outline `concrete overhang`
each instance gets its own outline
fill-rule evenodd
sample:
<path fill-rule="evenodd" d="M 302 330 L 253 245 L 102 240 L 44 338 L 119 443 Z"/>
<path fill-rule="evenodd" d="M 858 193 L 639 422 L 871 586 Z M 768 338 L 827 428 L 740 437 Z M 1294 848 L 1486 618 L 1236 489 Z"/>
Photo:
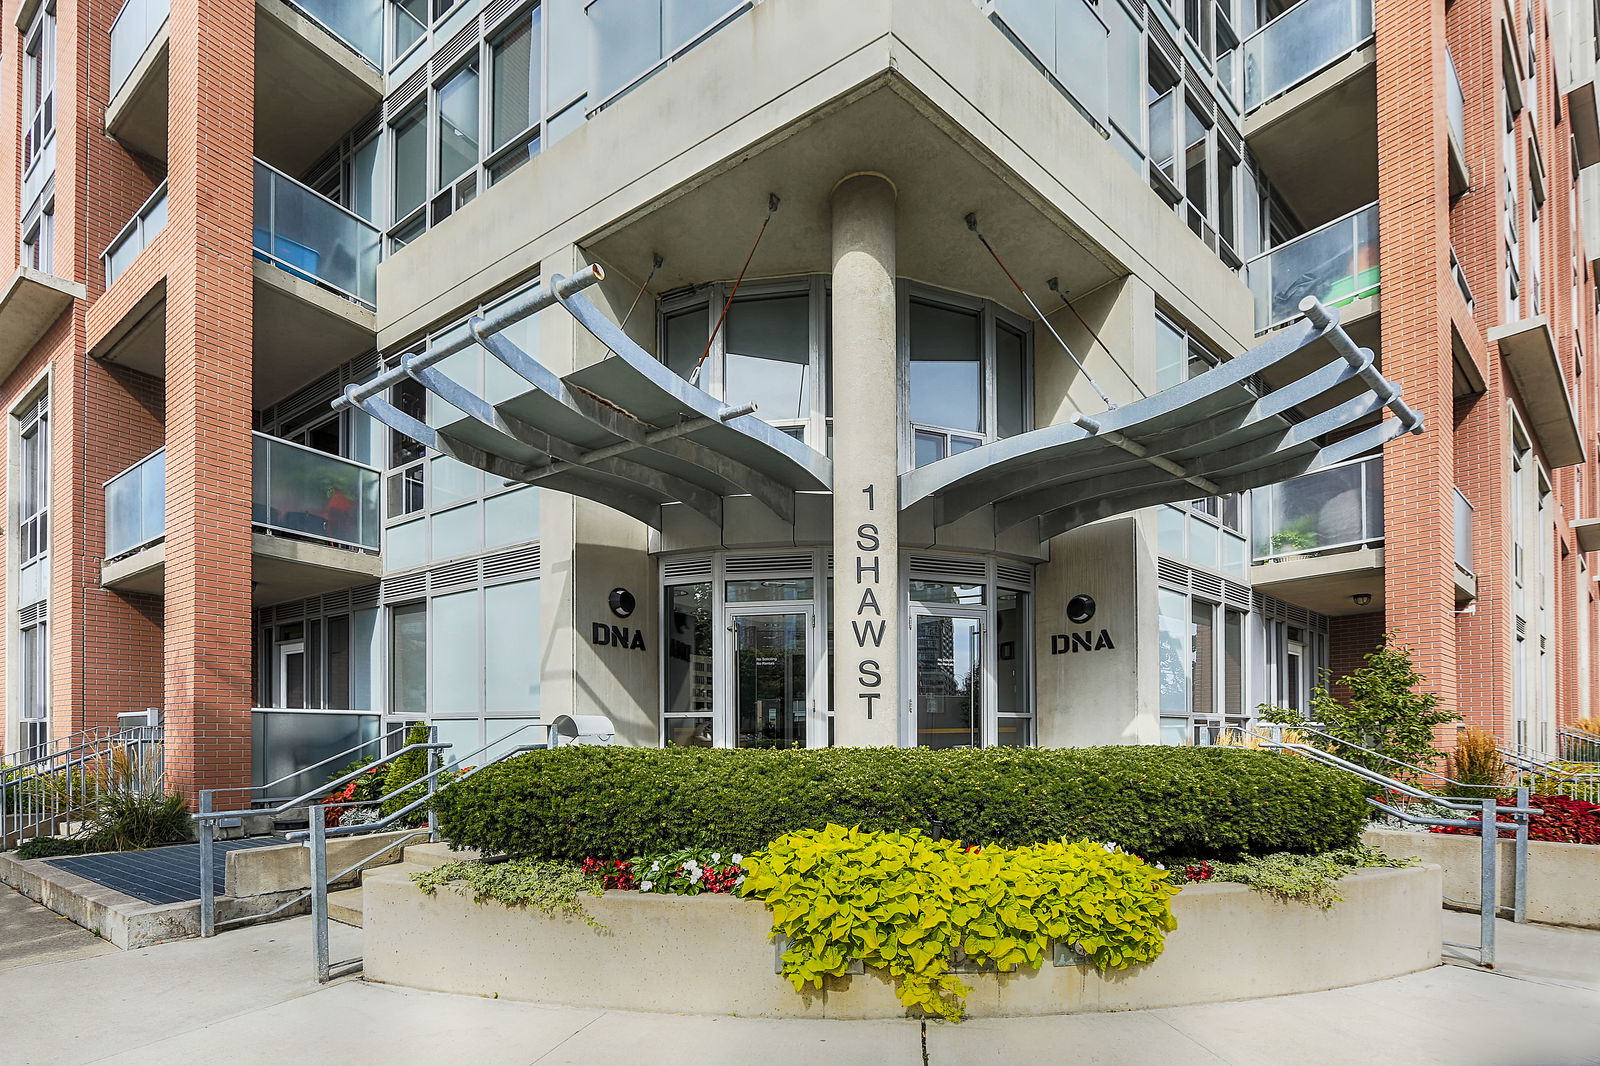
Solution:
<path fill-rule="evenodd" d="M 259 408 L 273 403 L 352 358 L 373 350 L 375 338 L 374 313 L 361 305 L 258 259 L 254 261 L 253 343 L 254 347 L 254 405 Z"/>
<path fill-rule="evenodd" d="M 86 298 L 85 286 L 27 267 L 19 267 L 0 294 L 0 380 L 9 375 L 74 300 Z"/>
<path fill-rule="evenodd" d="M 1329 616 L 1341 616 L 1382 612 L 1385 603 L 1384 550 L 1375 547 L 1324 555 L 1302 555 L 1255 564 L 1250 569 L 1250 582 L 1253 589 Z M 1371 596 L 1369 604 L 1357 605 L 1352 598 L 1357 595 Z"/>
<path fill-rule="evenodd" d="M 252 602 L 258 606 L 321 595 L 373 583 L 383 576 L 382 556 L 256 532 L 252 534 Z M 102 564 L 102 586 L 120 591 L 156 595 L 164 595 L 165 543 L 158 542 L 131 554 Z"/>
<path fill-rule="evenodd" d="M 301 174 L 354 126 L 380 106 L 384 95 L 383 73 L 315 21 L 279 0 L 257 0 L 255 44 L 255 155 L 289 174 Z"/>
<path fill-rule="evenodd" d="M 158 160 L 166 160 L 168 147 L 169 68 L 169 22 L 163 22 L 128 75 L 105 108 L 104 121 L 106 132 L 131 150 Z"/>
<path fill-rule="evenodd" d="M 1596 87 L 1595 83 L 1596 63 L 1590 62 L 1586 66 L 1582 79 L 1567 92 L 1567 109 L 1571 119 L 1572 134 L 1579 166 L 1586 167 L 1600 164 L 1600 111 L 1597 107 Z"/>
<path fill-rule="evenodd" d="M 1581 464 L 1585 459 L 1585 452 L 1574 407 L 1566 385 L 1547 317 L 1542 315 L 1491 329 L 1487 336 L 1488 342 L 1498 346 L 1517 391 L 1533 432 L 1538 439 L 1546 461 L 1552 469 Z"/>
<path fill-rule="evenodd" d="M 1590 518 L 1576 521 L 1571 524 L 1580 552 L 1600 551 L 1600 518 Z"/>
<path fill-rule="evenodd" d="M 1453 396 L 1458 399 L 1483 393 L 1487 387 L 1483 372 L 1475 355 L 1469 347 L 1453 321 L 1452 323 L 1452 372 Z"/>
<path fill-rule="evenodd" d="M 1033 286 L 1054 275 L 1077 296 L 1106 281 L 1136 273 L 1176 315 L 1223 350 L 1245 348 L 1253 337 L 1250 296 L 1238 278 L 1139 177 L 1108 142 L 970 0 L 864 0 L 832 8 L 824 21 L 802 0 L 768 0 L 736 18 L 379 266 L 380 348 L 389 351 L 478 303 L 564 261 L 575 245 L 595 253 L 617 277 L 644 278 L 655 251 L 667 258 L 649 293 L 737 275 L 772 192 L 784 201 L 751 268 L 751 277 L 830 271 L 828 195 L 837 180 L 858 170 L 883 171 L 900 187 L 899 274 L 986 297 L 1031 315 L 961 220 L 973 210 L 1014 271 Z"/>
<path fill-rule="evenodd" d="M 1376 46 L 1369 43 L 1245 116 L 1243 133 L 1264 173 L 1303 224 L 1310 228 L 1343 216 L 1377 199 Z"/>
<path fill-rule="evenodd" d="M 157 377 L 165 377 L 166 282 L 163 276 L 117 322 L 90 351 L 90 355 L 109 363 L 114 363 Z"/>

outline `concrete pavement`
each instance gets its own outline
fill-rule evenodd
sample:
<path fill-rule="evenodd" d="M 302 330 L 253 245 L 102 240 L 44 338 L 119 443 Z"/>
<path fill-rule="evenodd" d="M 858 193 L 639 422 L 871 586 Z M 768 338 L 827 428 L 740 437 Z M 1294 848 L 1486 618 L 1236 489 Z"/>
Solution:
<path fill-rule="evenodd" d="M 39 906 L 20 892 L 0 883 L 0 971 L 38 964 L 106 954 L 116 950 L 113 946 L 62 916 Z M 0 1019 L 6 1016 L 0 1011 Z"/>
<path fill-rule="evenodd" d="M 457 1063 L 555 1066 L 647 1057 L 665 1066 L 760 1062 L 764 1066 L 834 1062 L 915 1066 L 922 1061 L 918 1024 L 911 1022 L 792 1021 L 580 1010 L 422 992 L 345 980 L 320 989 L 310 978 L 309 919 L 299 918 L 203 940 L 73 958 L 71 949 L 12 961 L 10 945 L 0 940 L 0 1062 L 7 1066 L 253 1064 Z M 1161 1010 L 929 1025 L 930 1066 L 1028 1062 L 1148 1066 L 1353 1066 L 1393 1060 L 1412 1066 L 1600 1066 L 1600 933 L 1500 924 L 1502 972 L 1451 965 L 1389 981 L 1308 995 Z M 359 953 L 360 930 L 332 925 L 335 959 Z M 1473 916 L 1446 915 L 1449 939 L 1470 940 L 1477 921 Z"/>

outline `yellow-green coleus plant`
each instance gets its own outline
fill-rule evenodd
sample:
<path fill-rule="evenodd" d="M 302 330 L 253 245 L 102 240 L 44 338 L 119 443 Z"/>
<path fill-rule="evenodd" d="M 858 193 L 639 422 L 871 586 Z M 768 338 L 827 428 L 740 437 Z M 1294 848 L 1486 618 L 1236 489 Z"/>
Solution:
<path fill-rule="evenodd" d="M 774 931 L 792 942 L 783 956 L 783 970 L 799 991 L 845 972 L 853 959 L 893 976 L 901 1002 L 929 1014 L 960 1021 L 969 987 L 951 972 L 952 955 L 958 948 L 973 962 L 1008 971 L 1023 965 L 1039 968 L 1052 941 L 1072 944 L 1102 971 L 1153 961 L 1162 951 L 1165 934 L 1176 927 L 1169 899 L 1178 890 L 1161 870 L 1110 845 L 1092 842 L 1054 842 L 1015 847 L 964 847 L 958 842 L 933 840 L 918 831 L 876 832 L 830 825 L 823 829 L 789 833 L 745 861 L 746 877 L 739 894 L 763 901 L 773 913 Z"/>

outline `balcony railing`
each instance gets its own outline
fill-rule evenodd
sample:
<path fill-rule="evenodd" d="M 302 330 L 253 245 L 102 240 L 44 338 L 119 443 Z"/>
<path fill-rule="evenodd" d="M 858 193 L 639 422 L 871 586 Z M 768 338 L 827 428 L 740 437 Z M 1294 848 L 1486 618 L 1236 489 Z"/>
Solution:
<path fill-rule="evenodd" d="M 105 558 L 110 561 L 163 539 L 165 512 L 165 452 L 162 448 L 105 483 Z"/>
<path fill-rule="evenodd" d="M 379 549 L 381 524 L 379 504 L 380 472 L 374 468 L 303 446 L 258 433 L 254 436 L 254 485 L 252 521 L 256 527 L 350 547 L 375 551 Z"/>
<path fill-rule="evenodd" d="M 1454 526 L 1455 562 L 1458 569 L 1466 574 L 1474 574 L 1472 548 L 1473 515 L 1474 509 L 1469 501 L 1459 488 L 1454 488 Z"/>
<path fill-rule="evenodd" d="M 252 525 L 259 529 L 374 552 L 380 548 L 379 471 L 372 467 L 256 432 L 253 437 Z M 106 560 L 115 559 L 164 539 L 165 453 L 162 448 L 106 483 Z"/>
<path fill-rule="evenodd" d="M 375 280 L 381 245 L 379 231 L 366 220 L 259 160 L 255 160 L 255 182 L 253 243 L 255 255 L 294 276 L 339 293 L 370 308 L 375 307 Z"/>
<path fill-rule="evenodd" d="M 1244 44 L 1245 111 L 1253 110 L 1355 50 L 1373 36 L 1373 0 L 1303 0 L 1253 33 Z"/>
<path fill-rule="evenodd" d="M 1337 306 L 1374 295 L 1379 289 L 1379 243 L 1377 203 L 1372 204 L 1284 243 L 1252 259 L 1246 266 L 1247 279 L 1255 298 L 1257 331 L 1262 331 L 1297 317 L 1299 304 L 1306 296 L 1315 296 L 1326 305 Z"/>
<path fill-rule="evenodd" d="M 1465 155 L 1465 98 L 1458 74 L 1448 47 L 1445 52 L 1447 70 L 1446 89 L 1446 105 L 1450 134 L 1459 152 Z"/>
<path fill-rule="evenodd" d="M 113 99 L 169 16 L 170 0 L 126 0 L 110 29 L 110 51 L 109 74 L 110 95 Z"/>
<path fill-rule="evenodd" d="M 1383 538 L 1383 469 L 1380 455 L 1325 468 L 1252 492 L 1254 553 L 1256 563 L 1300 555 L 1348 550 L 1380 543 Z"/>
<path fill-rule="evenodd" d="M 381 70 L 383 59 L 384 0 L 289 0 L 291 6 L 299 10 L 317 22 L 348 47 Z"/>
<path fill-rule="evenodd" d="M 165 226 L 168 214 L 168 184 L 164 180 L 118 234 L 102 254 L 106 288 L 110 288 L 132 262 Z"/>

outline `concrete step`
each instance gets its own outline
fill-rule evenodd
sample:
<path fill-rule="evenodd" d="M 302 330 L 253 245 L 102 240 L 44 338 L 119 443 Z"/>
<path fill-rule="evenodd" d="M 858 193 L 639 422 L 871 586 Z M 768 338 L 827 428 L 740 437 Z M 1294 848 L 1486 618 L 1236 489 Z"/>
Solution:
<path fill-rule="evenodd" d="M 451 850 L 447 843 L 427 843 L 407 846 L 404 851 L 404 862 L 425 867 L 431 867 L 450 862 L 472 860 L 480 857 L 480 853 L 474 850 Z"/>
<path fill-rule="evenodd" d="M 328 893 L 327 902 L 329 919 L 358 928 L 363 926 L 363 912 L 364 892 L 360 886 Z"/>

